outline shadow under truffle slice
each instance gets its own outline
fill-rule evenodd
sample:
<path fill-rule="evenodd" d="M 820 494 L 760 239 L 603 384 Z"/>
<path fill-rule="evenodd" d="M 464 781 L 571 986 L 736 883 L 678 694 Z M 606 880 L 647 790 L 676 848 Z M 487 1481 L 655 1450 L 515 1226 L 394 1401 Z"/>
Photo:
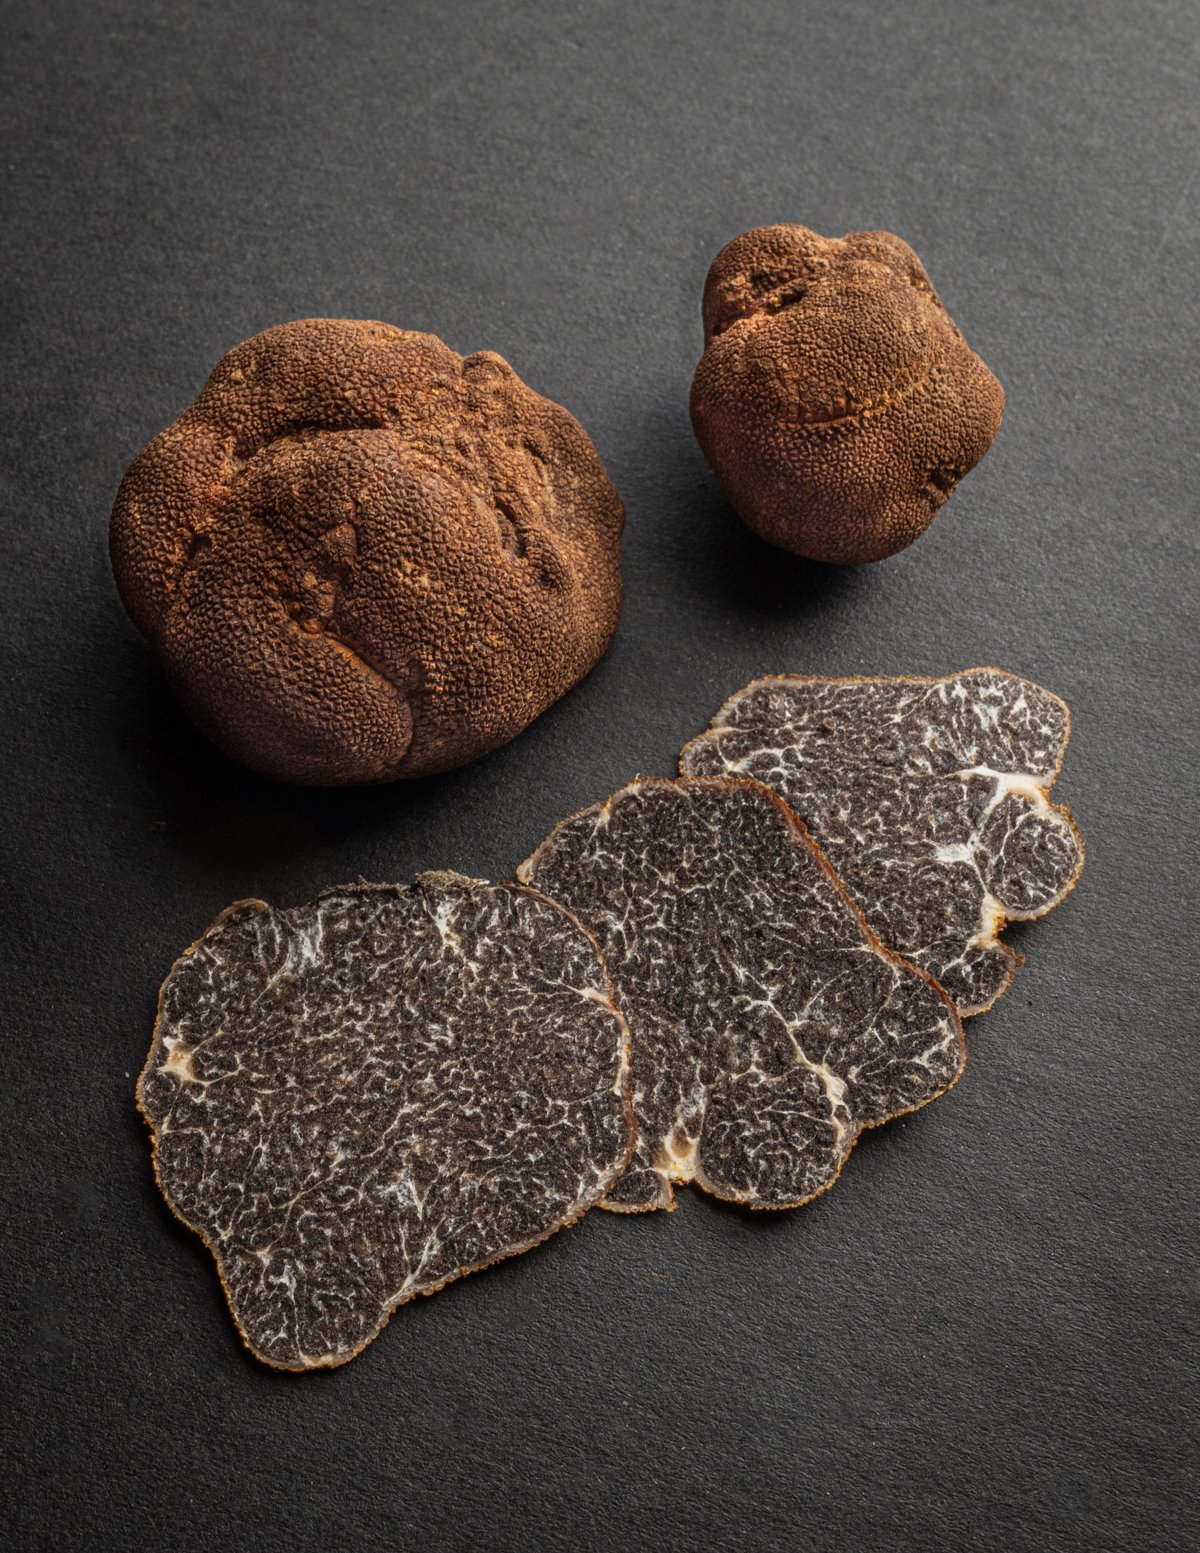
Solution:
<path fill-rule="evenodd" d="M 406 887 L 362 885 L 335 889 L 292 911 L 249 900 L 229 907 L 176 963 L 163 986 L 154 1042 L 138 1086 L 139 1104 L 154 1133 L 156 1177 L 169 1206 L 213 1251 L 235 1321 L 249 1349 L 267 1364 L 292 1371 L 342 1364 L 368 1343 L 402 1302 L 536 1244 L 598 1202 L 627 1161 L 633 1140 L 627 1030 L 593 941 L 569 913 L 531 890 L 436 872 Z"/>
<path fill-rule="evenodd" d="M 1007 920 L 1039 917 L 1061 901 L 1076 882 L 1084 862 L 1083 840 L 1069 812 L 1048 799 L 1069 739 L 1069 712 L 1060 698 L 1004 670 L 983 667 L 936 679 L 901 677 L 838 679 L 796 675 L 757 679 L 725 702 L 708 731 L 684 747 L 679 767 L 687 774 L 752 777 L 771 786 L 804 821 L 880 940 L 936 977 L 965 1016 L 987 1009 L 1010 983 L 1018 958 L 997 936 Z"/>
<path fill-rule="evenodd" d="M 597 936 L 631 1032 L 638 1139 L 634 1158 L 603 1204 L 620 1212 L 672 1207 L 672 1182 L 693 1182 L 720 1197 L 758 1208 L 797 1206 L 832 1184 L 861 1129 L 923 1105 L 953 1084 L 964 1063 L 961 1029 L 952 1004 L 931 978 L 879 946 L 800 823 L 776 795 L 754 781 L 641 779 L 559 825 L 519 870 L 519 877 L 567 905 Z"/>
<path fill-rule="evenodd" d="M 473 759 L 513 738 L 588 672 L 605 651 L 620 615 L 623 507 L 586 432 L 566 410 L 532 391 L 500 356 L 486 350 L 463 358 L 434 336 L 367 321 L 310 318 L 269 329 L 227 352 L 192 405 L 138 455 L 122 482 L 109 525 L 111 557 L 121 597 L 190 715 L 226 752 L 273 777 L 308 784 L 372 782 L 430 774 Z"/>

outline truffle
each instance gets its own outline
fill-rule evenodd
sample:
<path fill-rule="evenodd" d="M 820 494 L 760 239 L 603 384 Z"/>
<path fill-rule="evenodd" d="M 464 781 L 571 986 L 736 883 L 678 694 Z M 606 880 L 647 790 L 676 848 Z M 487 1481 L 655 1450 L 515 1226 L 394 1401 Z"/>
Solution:
<path fill-rule="evenodd" d="M 740 517 L 767 541 L 814 560 L 842 563 L 872 562 L 900 551 L 922 534 L 958 483 L 985 455 L 999 427 L 1005 397 L 1000 385 L 951 321 L 912 248 L 892 233 L 869 230 L 830 240 L 797 225 L 775 225 L 747 231 L 722 248 L 709 271 L 702 300 L 706 345 L 691 388 L 691 415 L 698 443 Z"/>
<path fill-rule="evenodd" d="M 878 945 L 804 828 L 779 797 L 758 783 L 725 779 L 641 779 L 558 826 L 519 871 L 519 877 L 564 903 L 592 930 L 601 948 L 631 1032 L 638 1141 L 631 1164 L 604 1201 L 622 1212 L 672 1207 L 672 1182 L 692 1181 L 717 1196 L 759 1208 L 797 1206 L 832 1184 L 861 1129 L 921 1106 L 952 1085 L 964 1063 L 961 1028 L 951 1002 L 931 978 Z"/>
<path fill-rule="evenodd" d="M 138 1085 L 139 1106 L 153 1129 L 157 1179 L 170 1207 L 212 1250 L 238 1329 L 255 1356 L 278 1369 L 298 1370 L 343 1364 L 375 1336 L 398 1304 L 541 1241 L 594 1204 L 625 1165 L 632 1143 L 627 1030 L 593 942 L 569 912 L 529 890 L 442 873 L 422 875 L 409 887 L 359 885 L 332 890 L 308 905 L 285 911 L 251 900 L 230 906 L 176 963 L 163 985 L 153 1046 Z"/>
<path fill-rule="evenodd" d="M 462 358 L 435 337 L 374 322 L 310 319 L 274 327 L 234 348 L 218 364 L 196 401 L 140 454 L 124 477 L 111 518 L 110 551 L 121 597 L 191 716 L 228 753 L 271 776 L 312 785 L 372 782 L 428 774 L 466 762 L 512 739 L 593 667 L 611 639 L 620 612 L 622 505 L 587 435 L 567 411 L 531 391 L 500 356 L 486 351 Z"/>
<path fill-rule="evenodd" d="M 707 732 L 684 747 L 680 765 L 686 774 L 751 776 L 772 786 L 804 821 L 880 940 L 936 977 L 965 1016 L 987 1009 L 1009 984 L 1019 958 L 996 937 L 1007 919 L 1037 918 L 1062 900 L 1077 880 L 1085 858 L 1082 837 L 1068 811 L 1048 801 L 1069 737 L 1069 710 L 1059 698 L 1009 672 L 985 667 L 937 679 L 786 676 L 757 679 L 726 701 Z"/>

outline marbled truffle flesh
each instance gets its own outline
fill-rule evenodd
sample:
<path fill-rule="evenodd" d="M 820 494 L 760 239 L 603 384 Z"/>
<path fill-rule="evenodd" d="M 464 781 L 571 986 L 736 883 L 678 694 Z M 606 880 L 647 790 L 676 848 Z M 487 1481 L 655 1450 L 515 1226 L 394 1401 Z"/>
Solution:
<path fill-rule="evenodd" d="M 799 1205 L 832 1184 L 861 1129 L 925 1104 L 953 1084 L 964 1062 L 961 1028 L 951 1003 L 930 977 L 885 950 L 872 938 L 823 857 L 777 794 L 752 781 L 639 779 L 606 800 L 561 823 L 519 871 L 520 877 L 566 904 L 595 933 L 631 1030 L 638 1141 L 633 1160 L 604 1203 L 615 1210 L 636 1211 L 673 1206 L 672 1183 L 692 1181 L 715 1195 L 761 1209 Z"/>
<path fill-rule="evenodd" d="M 854 563 L 879 560 L 908 546 L 923 532 L 957 484 L 984 456 L 999 429 L 1004 400 L 1002 388 L 950 319 L 912 248 L 892 233 L 869 230 L 830 240 L 797 225 L 775 225 L 746 232 L 729 243 L 714 260 L 704 290 L 705 349 L 691 388 L 691 419 L 702 450 L 740 517 L 765 539 L 794 553 L 825 562 Z"/>
<path fill-rule="evenodd" d="M 632 1139 L 627 1030 L 593 941 L 569 913 L 532 891 L 444 874 L 423 874 L 409 887 L 361 885 L 331 890 L 311 904 L 285 912 L 251 900 L 231 906 L 176 963 L 163 986 L 154 1042 L 138 1088 L 139 1104 L 154 1132 L 156 1176 L 170 1207 L 212 1250 L 236 1323 L 248 1347 L 264 1362 L 289 1371 L 342 1364 L 375 1337 L 396 1305 L 539 1242 L 599 1200 L 628 1160 Z"/>
<path fill-rule="evenodd" d="M 374 322 L 310 319 L 274 327 L 231 350 L 218 364 L 197 400 L 138 456 L 123 481 L 112 516 L 109 544 L 120 594 L 190 715 L 228 753 L 271 776 L 312 785 L 370 782 L 427 774 L 469 761 L 514 737 L 592 668 L 607 646 L 620 615 L 622 505 L 587 435 L 567 411 L 530 390 L 500 356 L 484 351 L 463 359 L 435 337 Z"/>
<path fill-rule="evenodd" d="M 1007 987 L 1019 960 L 997 937 L 1006 919 L 1037 918 L 1062 900 L 1078 878 L 1084 859 L 1082 838 L 1068 811 L 1047 799 L 1069 740 L 1069 713 L 1061 699 L 1009 672 L 983 667 L 938 679 L 787 676 L 758 679 L 726 701 L 709 730 L 685 747 L 680 764 L 685 774 L 751 776 L 771 786 L 804 821 L 880 940 L 936 977 L 965 1016 L 988 1008 Z"/>

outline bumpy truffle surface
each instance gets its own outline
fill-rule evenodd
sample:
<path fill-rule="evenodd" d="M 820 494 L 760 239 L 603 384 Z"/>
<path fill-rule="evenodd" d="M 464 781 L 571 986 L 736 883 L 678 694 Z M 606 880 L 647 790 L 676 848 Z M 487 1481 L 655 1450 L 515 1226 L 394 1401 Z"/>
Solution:
<path fill-rule="evenodd" d="M 691 774 L 749 776 L 769 784 L 804 821 L 880 940 L 927 970 L 944 986 L 964 1016 L 986 1010 L 1010 983 L 1018 958 L 997 936 L 1007 919 L 1037 918 L 1065 898 L 1085 861 L 1082 837 L 1067 810 L 1048 801 L 1069 738 L 1069 712 L 1060 698 L 1009 672 L 984 667 L 941 678 L 826 679 L 812 675 L 757 679 L 725 702 L 708 731 L 684 748 L 680 769 Z"/>
<path fill-rule="evenodd" d="M 604 1202 L 620 1212 L 672 1207 L 672 1183 L 691 1181 L 718 1196 L 758 1208 L 797 1206 L 832 1184 L 861 1129 L 923 1105 L 953 1084 L 964 1062 L 961 1028 L 950 1000 L 930 977 L 879 946 L 800 823 L 776 795 L 754 781 L 642 779 L 559 825 L 519 871 L 520 877 L 568 905 L 597 936 L 631 1032 L 638 1142 L 631 1164 Z"/>
<path fill-rule="evenodd" d="M 622 505 L 587 435 L 567 411 L 529 390 L 502 358 L 488 351 L 462 358 L 435 337 L 374 322 L 310 319 L 274 327 L 234 348 L 218 364 L 196 401 L 137 457 L 121 485 L 109 528 L 112 559 L 121 596 L 192 717 L 229 753 L 271 776 L 311 784 L 371 782 L 431 773 L 471 760 L 514 737 L 592 668 L 610 640 L 620 612 Z"/>
<path fill-rule="evenodd" d="M 985 455 L 999 428 L 1004 398 L 1000 385 L 951 321 L 912 248 L 891 233 L 870 230 L 831 240 L 794 224 L 753 229 L 732 240 L 715 258 L 704 289 L 705 350 L 692 385 L 691 415 L 700 446 L 740 517 L 767 541 L 820 562 L 856 563 L 882 559 L 910 545 L 926 528 L 961 479 Z"/>
<path fill-rule="evenodd" d="M 251 900 L 231 906 L 177 962 L 164 983 L 153 1045 L 138 1087 L 139 1103 L 154 1132 L 156 1175 L 169 1205 L 210 1247 L 244 1342 L 264 1362 L 290 1371 L 342 1364 L 374 1337 L 396 1305 L 535 1244 L 594 1205 L 624 1166 L 632 1144 L 627 1031 L 593 941 L 569 912 L 519 885 L 491 886 L 453 874 L 425 874 L 409 887 L 359 886 L 337 889 L 288 912 Z"/>

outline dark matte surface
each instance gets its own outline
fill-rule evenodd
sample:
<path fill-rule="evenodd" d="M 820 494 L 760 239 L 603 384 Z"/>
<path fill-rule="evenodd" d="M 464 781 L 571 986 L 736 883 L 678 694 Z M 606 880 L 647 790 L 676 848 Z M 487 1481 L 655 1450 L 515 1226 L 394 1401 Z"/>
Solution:
<path fill-rule="evenodd" d="M 1196 875 L 1197 449 L 1197 14 L 1193 3 L 799 5 L 80 4 L 7 6 L 4 101 L 5 466 L 4 1121 L 6 1515 L 18 1549 L 643 1548 L 1183 1549 L 1194 1544 Z M 1011 936 L 1030 958 L 997 1010 L 968 1025 L 968 1073 L 945 1101 L 864 1141 L 836 1191 L 798 1214 L 749 1218 L 687 1194 L 673 1217 L 590 1217 L 543 1248 L 408 1309 L 346 1370 L 300 1379 L 266 1372 L 240 1350 L 207 1256 L 157 1199 L 132 1094 L 162 974 L 220 907 L 246 893 L 292 905 L 335 880 L 400 878 L 434 866 L 505 875 L 560 817 L 646 771 L 669 772 L 678 747 L 751 675 L 783 670 L 936 673 L 980 662 L 1010 666 L 1067 697 L 1076 732 L 1057 794 L 1080 816 L 1090 851 L 1082 885 L 1050 919 Z M 179 715 L 114 595 L 105 553 L 106 512 L 128 459 L 185 405 L 223 349 L 268 323 L 320 313 L 383 318 L 502 352 L 533 387 L 569 405 L 591 433 L 629 507 L 627 610 L 613 650 L 591 679 L 508 750 L 441 780 L 359 793 L 300 792 L 255 779 L 212 752 Z M 880 225 L 905 235 L 1009 396 L 999 442 L 915 549 L 872 570 L 827 572 L 767 550 L 736 524 L 701 461 L 685 415 L 707 261 L 740 228 L 785 218 L 827 233 Z"/>

